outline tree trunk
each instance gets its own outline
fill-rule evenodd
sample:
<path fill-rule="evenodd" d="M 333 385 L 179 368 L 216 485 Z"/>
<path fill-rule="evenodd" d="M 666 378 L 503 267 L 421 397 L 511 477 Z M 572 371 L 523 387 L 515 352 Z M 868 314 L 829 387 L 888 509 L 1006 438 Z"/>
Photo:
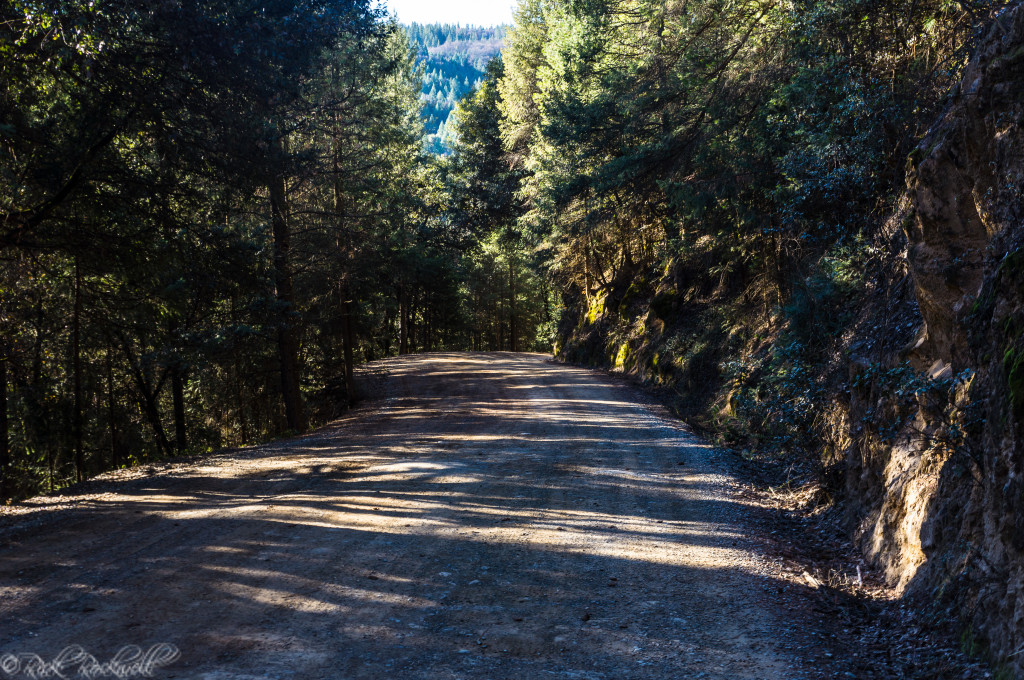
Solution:
<path fill-rule="evenodd" d="M 241 367 L 236 356 L 234 363 L 235 375 L 236 377 L 235 384 L 237 416 L 239 427 L 240 445 L 246 445 L 249 441 L 249 436 L 245 411 L 245 405 L 244 392 Z"/>
<path fill-rule="evenodd" d="M 242 369 L 238 352 L 233 355 L 233 370 L 235 378 L 235 393 L 237 413 L 237 417 L 239 425 L 240 439 L 239 444 L 243 445 L 248 443 L 249 439 L 245 411 L 244 386 Z M 237 311 L 237 297 L 232 294 L 231 303 L 231 319 L 232 323 L 236 323 L 238 318 Z"/>
<path fill-rule="evenodd" d="M 404 290 L 399 293 L 400 313 L 400 339 L 399 354 L 404 355 L 408 353 L 409 349 L 408 337 L 409 335 L 409 322 L 408 299 L 407 295 Z"/>
<path fill-rule="evenodd" d="M 480 351 L 481 347 L 481 333 L 480 314 L 483 307 L 481 291 L 477 290 L 476 297 L 475 312 L 473 316 L 472 341 L 472 349 L 475 351 Z"/>
<path fill-rule="evenodd" d="M 167 376 L 166 370 L 158 380 L 154 380 L 147 376 L 148 371 L 132 349 L 132 341 L 122 335 L 118 338 L 130 366 L 131 376 L 135 383 L 138 391 L 137 400 L 153 431 L 158 450 L 161 455 L 169 455 L 172 449 L 166 434 L 159 411 L 158 402 L 160 394 Z"/>
<path fill-rule="evenodd" d="M 287 202 L 284 176 L 276 175 L 268 182 L 274 242 L 274 267 L 277 300 L 281 309 L 278 334 L 281 388 L 288 428 L 296 432 L 304 432 L 306 427 L 299 377 L 299 335 L 296 320 L 291 267 L 289 258 L 290 244 L 290 230 L 287 217 Z M 279 140 L 276 145 L 280 151 L 282 145 Z"/>
<path fill-rule="evenodd" d="M 509 343 L 510 351 L 514 352 L 518 352 L 518 341 L 517 337 L 518 333 L 517 319 L 515 269 L 513 259 L 511 256 L 509 259 L 509 288 L 510 292 L 509 299 L 510 341 Z"/>
<path fill-rule="evenodd" d="M 408 314 L 406 324 L 409 328 L 409 332 L 407 334 L 409 341 L 409 350 L 411 353 L 416 351 L 416 298 L 406 301 L 406 313 Z"/>
<path fill-rule="evenodd" d="M 82 309 L 81 276 L 79 261 L 76 256 L 75 263 L 75 278 L 74 301 L 72 331 L 72 360 L 74 403 L 73 421 L 72 425 L 75 449 L 74 456 L 76 475 L 76 480 L 81 483 L 84 479 L 83 406 L 81 352 L 81 321 Z"/>
<path fill-rule="evenodd" d="M 349 407 L 355 402 L 354 361 L 354 336 L 352 318 L 352 302 L 349 300 L 343 300 L 343 315 L 344 365 L 346 389 L 346 396 Z"/>
<path fill-rule="evenodd" d="M 32 367 L 31 372 L 31 383 L 34 389 L 40 385 L 42 378 L 43 354 L 43 331 L 45 318 L 42 297 L 37 304 L 34 324 L 35 332 Z"/>
<path fill-rule="evenodd" d="M 423 351 L 428 352 L 430 351 L 430 338 L 429 334 L 430 328 L 430 307 L 425 305 L 423 314 L 421 334 Z"/>
<path fill-rule="evenodd" d="M 175 427 L 175 448 L 179 453 L 187 449 L 187 428 L 184 395 L 185 378 L 182 369 L 175 367 L 172 371 L 171 379 L 172 381 L 172 393 Z"/>
<path fill-rule="evenodd" d="M 392 344 L 393 323 L 392 312 L 390 305 L 386 305 L 383 326 L 384 331 L 381 335 L 381 349 L 384 357 L 390 356 Z M 367 361 L 373 361 L 375 356 L 368 354 L 366 358 Z M 366 347 L 373 348 L 372 338 Z"/>
<path fill-rule="evenodd" d="M 432 307 L 428 306 L 425 311 L 424 328 L 424 347 L 426 352 L 431 352 L 433 349 L 433 318 Z"/>
<path fill-rule="evenodd" d="M 0 504 L 11 498 L 12 494 L 11 474 L 12 470 L 9 442 L 8 413 L 7 403 L 8 387 L 7 371 L 8 361 L 6 346 L 0 344 Z"/>
<path fill-rule="evenodd" d="M 165 432 L 159 411 L 157 400 L 159 392 L 151 392 L 140 385 L 140 390 L 142 393 L 142 399 L 140 404 L 153 430 L 159 452 L 163 455 L 169 455 L 171 452 L 171 446 Z"/>
<path fill-rule="evenodd" d="M 343 220 L 345 208 L 340 161 L 340 151 L 338 139 L 340 135 L 336 132 L 334 160 L 334 205 L 335 217 L 338 221 L 336 233 L 336 244 L 347 266 L 342 278 L 341 285 L 342 323 L 344 367 L 347 406 L 351 406 L 355 401 L 354 366 L 354 335 L 352 317 L 352 302 L 349 286 L 349 269 L 354 261 L 352 234 L 344 229 Z"/>
<path fill-rule="evenodd" d="M 120 459 L 117 440 L 116 415 L 112 366 L 112 351 L 108 349 L 107 356 L 107 384 L 108 414 L 110 438 L 110 443 L 111 467 L 116 470 L 120 464 Z"/>

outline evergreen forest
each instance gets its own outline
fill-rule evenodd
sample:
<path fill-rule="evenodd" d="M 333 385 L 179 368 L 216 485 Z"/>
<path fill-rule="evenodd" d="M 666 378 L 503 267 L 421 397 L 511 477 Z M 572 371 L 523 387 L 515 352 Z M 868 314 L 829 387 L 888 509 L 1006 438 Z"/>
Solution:
<path fill-rule="evenodd" d="M 428 149 L 435 154 L 450 152 L 450 144 L 455 134 L 454 111 L 458 101 L 479 87 L 488 62 L 499 54 L 507 31 L 507 27 L 485 28 L 443 24 L 424 25 L 414 23 L 404 27 L 418 53 L 418 62 L 423 67 L 423 118 L 427 136 Z"/>
<path fill-rule="evenodd" d="M 258 11 L 234 0 L 210 3 L 70 2 L 5 2 L 0 17 L 0 173 L 0 496 L 21 498 L 117 468 L 176 454 L 258 442 L 326 422 L 354 402 L 353 366 L 388 355 L 445 348 L 536 349 L 551 308 L 532 293 L 537 278 L 515 236 L 459 205 L 466 178 L 425 152 L 417 49 L 399 26 L 362 2 L 271 2 Z M 478 33 L 438 31 L 436 40 L 468 40 Z"/>

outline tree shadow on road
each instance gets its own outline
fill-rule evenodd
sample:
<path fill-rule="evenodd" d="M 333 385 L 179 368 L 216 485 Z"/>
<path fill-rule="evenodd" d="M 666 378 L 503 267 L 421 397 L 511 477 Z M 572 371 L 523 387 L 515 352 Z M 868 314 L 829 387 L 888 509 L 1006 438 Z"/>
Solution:
<path fill-rule="evenodd" d="M 761 510 L 727 494 L 714 450 L 630 400 L 628 390 L 596 374 L 542 363 L 535 357 L 495 362 L 492 355 L 479 355 L 480 371 L 460 355 L 440 355 L 431 371 L 410 360 L 389 365 L 391 396 L 309 436 L 247 452 L 236 463 L 200 466 L 120 485 L 110 497 L 90 497 L 60 519 L 28 534 L 11 532 L 0 552 L 0 586 L 5 594 L 0 652 L 56 653 L 69 643 L 112 655 L 122 644 L 166 641 L 181 647 L 180 677 L 227 671 L 235 674 L 201 677 L 502 678 L 577 677 L 582 678 L 775 677 L 797 658 L 811 663 L 823 650 L 814 638 L 787 639 L 788 631 L 812 626 L 811 601 L 801 589 L 770 577 L 752 556 L 748 528 Z M 780 620 L 780 590 L 788 590 L 782 600 L 804 604 Z"/>

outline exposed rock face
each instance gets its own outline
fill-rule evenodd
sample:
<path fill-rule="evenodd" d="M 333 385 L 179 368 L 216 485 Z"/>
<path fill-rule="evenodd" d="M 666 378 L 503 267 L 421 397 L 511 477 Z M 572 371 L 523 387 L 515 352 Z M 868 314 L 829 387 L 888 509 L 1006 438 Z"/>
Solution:
<path fill-rule="evenodd" d="M 916 215 L 908 224 L 909 256 L 919 304 L 927 326 L 927 340 L 922 352 L 949 361 L 968 362 L 972 359 L 958 320 L 979 294 L 983 279 L 991 274 L 993 240 L 1020 225 L 1024 166 L 1024 150 L 1021 146 L 1021 116 L 1024 109 L 1024 28 L 1019 5 L 1012 11 L 1003 11 L 968 67 L 954 105 L 918 148 L 911 160 L 924 158 L 910 173 L 908 185 Z"/>
<path fill-rule="evenodd" d="M 909 404 L 877 381 L 852 391 L 851 422 L 857 423 L 866 415 L 876 423 L 854 434 L 848 458 L 849 488 L 861 500 L 858 533 L 866 553 L 909 595 L 946 603 L 955 602 L 988 641 L 993 657 L 1024 676 L 1024 470 L 1024 177 L 1024 5 L 1004 10 L 981 41 L 950 108 L 911 157 L 908 191 L 912 211 L 904 222 L 909 266 L 923 323 L 919 338 L 889 364 L 906 359 L 935 380 L 917 387 Z M 883 413 L 904 425 L 896 437 L 882 437 L 877 423 Z M 863 374 L 869 366 L 854 364 L 853 377 Z"/>

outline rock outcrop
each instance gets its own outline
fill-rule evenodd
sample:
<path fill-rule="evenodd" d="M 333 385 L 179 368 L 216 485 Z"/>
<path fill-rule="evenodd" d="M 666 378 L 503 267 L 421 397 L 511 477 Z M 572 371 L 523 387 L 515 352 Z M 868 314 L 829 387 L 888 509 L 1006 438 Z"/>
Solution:
<path fill-rule="evenodd" d="M 910 212 L 903 221 L 907 250 L 906 258 L 922 320 L 920 333 L 890 365 L 906 360 L 928 379 L 913 387 L 910 404 L 876 381 L 861 381 L 866 387 L 852 389 L 851 422 L 876 421 L 854 434 L 848 457 L 848 477 L 859 538 L 865 551 L 908 596 L 956 608 L 987 641 L 993 660 L 1024 676 L 1024 337 L 1024 37 L 1024 5 L 1004 9 L 982 38 L 947 111 L 910 158 L 908 184 Z M 878 416 L 885 411 L 903 426 L 895 437 L 881 437 Z"/>

